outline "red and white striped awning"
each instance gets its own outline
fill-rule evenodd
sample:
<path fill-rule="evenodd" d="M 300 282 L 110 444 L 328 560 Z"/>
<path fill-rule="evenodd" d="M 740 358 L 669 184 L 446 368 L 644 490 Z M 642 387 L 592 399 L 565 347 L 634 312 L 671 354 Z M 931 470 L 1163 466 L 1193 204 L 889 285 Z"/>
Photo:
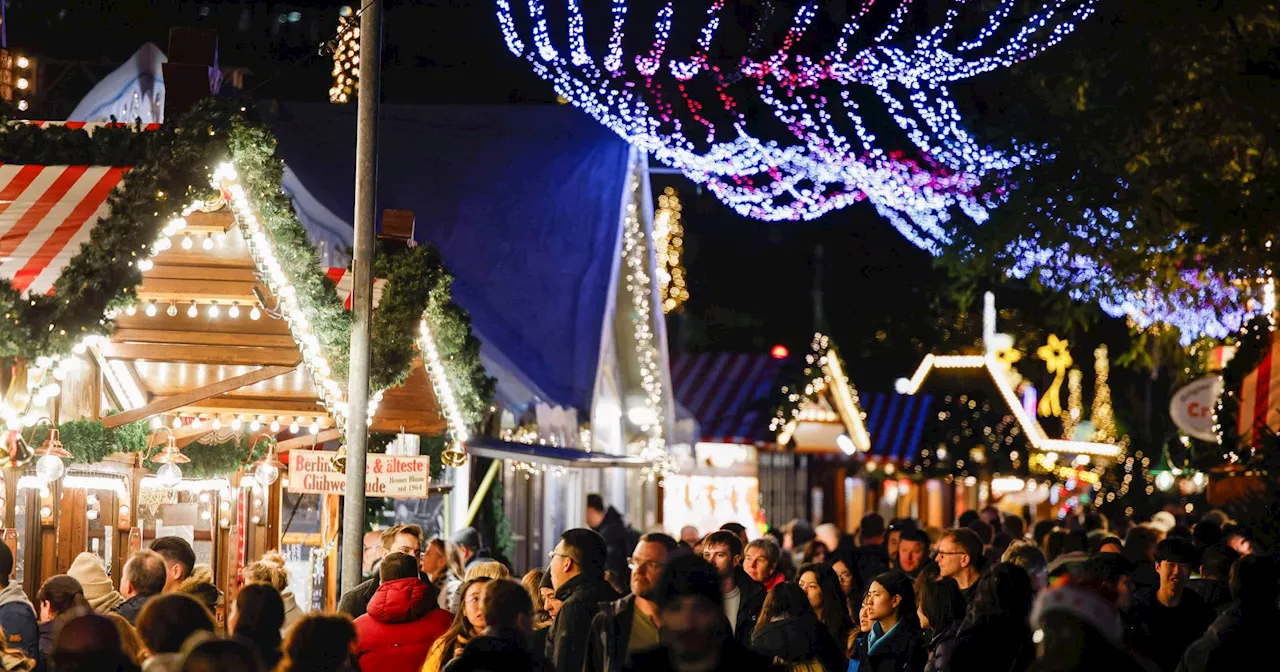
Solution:
<path fill-rule="evenodd" d="M 15 120 L 10 123 L 36 126 L 40 128 L 47 128 L 51 126 L 60 126 L 75 130 L 83 130 L 91 136 L 98 128 L 115 127 L 127 127 L 132 129 L 136 128 L 136 124 L 129 124 L 118 122 L 86 122 L 31 120 Z M 159 129 L 161 125 L 157 123 L 144 124 L 140 130 L 150 131 Z"/>
<path fill-rule="evenodd" d="M 14 288 L 23 294 L 45 294 L 50 292 L 61 272 L 89 239 L 93 226 L 108 213 L 107 197 L 129 168 L 96 166 L 45 166 L 0 164 L 0 278 L 9 280 Z"/>
<path fill-rule="evenodd" d="M 1238 429 L 1239 436 L 1248 438 L 1252 446 L 1261 440 L 1264 428 L 1268 428 L 1272 431 L 1280 431 L 1280 339 L 1273 335 L 1271 347 L 1257 368 L 1244 377 L 1239 392 Z"/>
<path fill-rule="evenodd" d="M 353 275 L 348 269 L 340 268 L 329 268 L 326 272 L 327 276 L 336 284 L 337 291 L 346 309 L 351 310 L 353 303 L 353 296 L 354 280 Z M 387 281 L 383 279 L 375 279 L 374 283 L 372 300 L 374 308 L 378 306 L 382 293 Z"/>

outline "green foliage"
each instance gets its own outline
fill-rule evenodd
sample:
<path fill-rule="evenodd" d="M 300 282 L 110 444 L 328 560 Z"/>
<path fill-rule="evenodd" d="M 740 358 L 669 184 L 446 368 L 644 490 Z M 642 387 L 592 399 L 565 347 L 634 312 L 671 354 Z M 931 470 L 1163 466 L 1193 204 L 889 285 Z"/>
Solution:
<path fill-rule="evenodd" d="M 1010 77 L 985 79 L 973 97 L 985 132 L 1052 148 L 1055 160 L 1012 177 L 1019 182 L 992 220 L 980 226 L 957 219 L 957 243 L 944 261 L 953 266 L 1004 268 L 1016 261 L 1002 253 L 1020 240 L 1058 251 L 1058 261 L 1081 255 L 1105 264 L 1117 290 L 1141 291 L 1173 308 L 1210 308 L 1243 302 L 1245 296 L 1215 295 L 1204 290 L 1207 279 L 1254 281 L 1265 269 L 1276 267 L 1278 247 L 1268 246 L 1275 230 L 1268 213 L 1280 194 L 1280 183 L 1270 178 L 1280 166 L 1280 112 L 1275 105 L 1280 69 L 1280 11 L 1274 3 L 1246 0 L 1240 2 L 1100 3 L 1097 14 L 1061 45 L 1013 69 Z M 1123 227 L 1088 215 L 1102 206 L 1115 209 Z"/>
<path fill-rule="evenodd" d="M 113 454 L 140 452 L 148 456 L 157 453 L 163 446 L 150 447 L 151 431 L 144 420 L 108 430 L 100 421 L 78 420 L 59 425 L 59 433 L 65 449 L 72 454 L 72 464 L 94 464 Z M 192 462 L 181 465 L 185 477 L 198 479 L 229 476 L 243 466 L 261 458 L 270 444 L 271 439 L 265 439 L 256 446 L 251 454 L 247 435 L 243 435 L 215 445 L 194 443 L 182 451 Z M 31 445 L 38 446 L 43 443 L 48 433 L 48 426 L 40 425 L 32 435 Z"/>
<path fill-rule="evenodd" d="M 1252 432 L 1237 437 L 1240 405 L 1238 394 L 1245 377 L 1257 368 L 1270 351 L 1273 334 L 1270 320 L 1265 316 L 1258 316 L 1249 321 L 1238 340 L 1236 354 L 1222 370 L 1223 392 L 1219 397 L 1215 412 L 1220 444 L 1207 446 L 1201 452 L 1201 465 L 1206 467 L 1222 463 L 1222 451 L 1237 451 L 1248 458 L 1250 448 L 1258 448 L 1263 446 L 1252 442 Z M 1267 444 L 1275 444 L 1275 436 L 1267 430 L 1260 432 Z"/>

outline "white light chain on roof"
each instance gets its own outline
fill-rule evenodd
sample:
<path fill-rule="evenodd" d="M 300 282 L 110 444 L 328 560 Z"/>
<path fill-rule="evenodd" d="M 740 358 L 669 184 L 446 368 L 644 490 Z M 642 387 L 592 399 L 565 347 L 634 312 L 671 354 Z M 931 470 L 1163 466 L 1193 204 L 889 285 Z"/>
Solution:
<path fill-rule="evenodd" d="M 420 349 L 424 354 L 428 375 L 454 441 L 460 444 L 465 444 L 469 438 L 469 433 L 442 362 L 428 322 L 424 318 L 420 323 Z"/>
<path fill-rule="evenodd" d="M 964 130 L 949 85 L 1034 57 L 1059 42 L 1093 11 L 1097 0 L 1051 0 L 1010 26 L 1014 0 L 1002 1 L 975 34 L 957 34 L 961 0 L 954 0 L 942 24 L 920 35 L 900 35 L 913 2 L 901 0 L 877 32 L 869 24 L 870 0 L 849 15 L 832 50 L 809 56 L 797 48 L 818 15 L 816 2 L 803 3 L 795 11 L 781 44 L 772 53 L 748 55 L 733 63 L 719 65 L 711 58 L 726 2 L 714 0 L 696 11 L 704 22 L 692 45 L 672 44 L 673 24 L 689 6 L 663 3 L 653 21 L 651 49 L 628 60 L 621 51 L 629 6 L 625 0 L 611 1 L 612 25 L 607 51 L 598 65 L 583 43 L 585 18 L 579 1 L 568 2 L 569 59 L 552 42 L 544 0 L 528 0 L 519 17 L 511 0 L 496 0 L 497 15 L 509 50 L 529 61 L 537 74 L 553 83 L 560 94 L 636 146 L 702 183 L 740 214 L 766 220 L 809 219 L 867 199 L 914 243 L 937 255 L 951 239 L 948 221 L 960 213 L 982 223 L 999 200 L 998 191 L 983 186 L 984 177 L 998 177 L 1046 158 L 1043 149 L 1014 143 L 1008 151 L 985 147 Z M 783 141 L 761 137 L 734 97 L 745 92 L 763 102 L 790 135 Z M 863 86 L 900 128 L 901 138 L 879 138 L 864 124 L 865 113 L 849 92 Z M 760 30 L 749 36 L 755 47 Z"/>

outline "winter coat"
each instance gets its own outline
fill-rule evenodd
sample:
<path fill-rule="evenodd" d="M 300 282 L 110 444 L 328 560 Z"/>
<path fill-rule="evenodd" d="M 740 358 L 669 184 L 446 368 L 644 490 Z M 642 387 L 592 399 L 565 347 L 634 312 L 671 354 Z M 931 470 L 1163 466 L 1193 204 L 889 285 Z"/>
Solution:
<path fill-rule="evenodd" d="M 1166 607 L 1160 603 L 1156 591 L 1146 591 L 1134 597 L 1134 602 L 1124 615 L 1127 626 L 1127 640 L 1133 652 L 1154 662 L 1162 672 L 1174 672 L 1188 647 L 1203 636 L 1214 621 L 1215 615 L 1198 595 L 1191 591 L 1184 589 L 1178 607 Z"/>
<path fill-rule="evenodd" d="M 531 649 L 523 634 L 518 632 L 502 633 L 489 633 L 483 636 L 476 638 L 467 645 L 462 654 L 445 666 L 446 672 L 550 672 L 551 668 L 544 657 Z"/>
<path fill-rule="evenodd" d="M 1026 619 L 1020 619 L 1010 614 L 1000 613 L 963 623 L 959 631 L 950 657 L 949 672 L 1024 672 L 1036 657 L 1036 651 L 1030 627 Z"/>
<path fill-rule="evenodd" d="M 627 595 L 619 600 L 600 605 L 600 610 L 592 620 L 587 647 L 588 651 L 583 672 L 620 672 L 627 660 L 627 646 L 630 638 L 635 608 L 635 595 Z"/>
<path fill-rule="evenodd" d="M 154 595 L 135 595 L 121 603 L 114 611 L 122 616 L 132 624 L 136 626 L 137 619 L 142 609 L 148 601 L 154 597 Z"/>
<path fill-rule="evenodd" d="M 4 632 L 8 646 L 22 650 L 30 658 L 39 662 L 39 630 L 35 609 L 23 590 L 22 584 L 15 581 L 9 583 L 0 590 L 0 628 Z"/>
<path fill-rule="evenodd" d="M 1214 672 L 1230 670 L 1247 670 L 1258 669 L 1259 663 L 1274 658 L 1274 646 L 1273 639 L 1280 628 L 1280 619 L 1273 614 L 1262 618 L 1250 618 L 1243 614 L 1238 603 L 1232 603 L 1217 618 L 1202 636 L 1188 646 L 1177 667 L 1177 672 Z"/>
<path fill-rule="evenodd" d="M 750 648 L 752 634 L 767 596 L 767 592 L 762 584 L 753 580 L 739 566 L 735 571 L 735 584 L 741 594 L 740 601 L 733 632 L 736 640 L 745 648 Z"/>
<path fill-rule="evenodd" d="M 1212 579 L 1199 578 L 1189 580 L 1186 589 L 1194 592 L 1202 598 L 1216 616 L 1233 601 L 1227 582 Z"/>
<path fill-rule="evenodd" d="M 802 617 L 791 617 L 766 623 L 753 633 L 750 650 L 766 657 L 790 670 L 811 670 L 816 663 L 828 672 L 845 672 L 847 662 L 827 630 L 817 622 L 816 618 L 808 615 Z"/>
<path fill-rule="evenodd" d="M 621 515 L 614 507 L 609 506 L 599 527 L 593 528 L 605 540 L 607 549 L 606 568 L 619 578 L 620 585 L 629 585 L 630 572 L 628 564 L 628 559 L 638 542 L 640 537 L 639 533 L 628 527 Z"/>
<path fill-rule="evenodd" d="M 438 599 L 438 603 L 440 607 L 452 613 L 456 613 L 459 607 L 460 591 L 464 581 L 449 568 L 440 581 L 435 582 L 440 591 L 440 595 Z"/>
<path fill-rule="evenodd" d="M 357 654 L 362 670 L 409 670 L 421 668 L 433 643 L 450 628 L 453 616 L 438 608 L 434 591 L 429 585 L 416 577 L 384 582 L 369 601 L 366 613 L 355 620 L 359 641 Z"/>
<path fill-rule="evenodd" d="M 890 570 L 890 560 L 886 547 L 882 544 L 876 544 L 856 547 L 850 552 L 855 564 L 855 576 L 860 587 L 865 588 L 880 574 Z"/>
<path fill-rule="evenodd" d="M 562 604 L 547 640 L 545 655 L 557 672 L 581 672 L 586 659 L 592 620 L 598 612 L 602 603 L 616 601 L 621 597 L 603 578 L 589 578 L 581 574 L 568 580 L 557 589 L 556 596 Z"/>
<path fill-rule="evenodd" d="M 959 621 L 945 629 L 933 635 L 926 645 L 928 656 L 927 662 L 924 668 L 924 672 L 950 672 L 950 661 L 958 641 Z"/>
<path fill-rule="evenodd" d="M 373 577 L 359 584 L 341 596 L 338 607 L 338 612 L 348 614 L 352 619 L 356 619 L 365 614 L 370 601 L 381 584 L 380 576 L 376 572 Z M 418 578 L 426 583 L 430 583 L 429 577 L 420 573 Z M 286 625 L 289 625 L 288 616 L 286 612 Z M 439 599 L 434 595 L 432 599 Z"/>
<path fill-rule="evenodd" d="M 899 621 L 896 625 L 873 642 L 867 637 L 859 637 L 854 656 L 857 661 L 857 672 L 922 672 L 927 658 L 918 626 L 908 621 Z"/>
<path fill-rule="evenodd" d="M 764 672 L 781 669 L 766 658 L 744 647 L 731 638 L 725 637 L 722 641 L 718 665 L 704 672 Z M 671 661 L 671 654 L 668 647 L 660 646 L 644 652 L 637 653 L 623 669 L 627 672 L 674 672 L 676 668 Z"/>

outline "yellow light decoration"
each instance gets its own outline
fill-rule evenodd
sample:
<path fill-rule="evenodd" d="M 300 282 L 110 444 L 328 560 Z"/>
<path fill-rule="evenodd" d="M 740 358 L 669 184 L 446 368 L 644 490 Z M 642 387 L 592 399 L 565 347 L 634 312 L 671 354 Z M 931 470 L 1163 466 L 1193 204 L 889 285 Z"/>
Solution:
<path fill-rule="evenodd" d="M 1114 442 L 1117 438 L 1117 429 L 1111 401 L 1111 395 L 1108 381 L 1109 373 L 1109 359 L 1107 346 L 1101 345 L 1094 351 L 1095 361 L 1095 392 L 1091 412 L 1091 421 L 1094 427 L 1094 433 L 1092 440 L 1099 442 Z"/>
<path fill-rule="evenodd" d="M 358 90 L 359 46 L 359 19 L 349 15 L 339 17 L 339 33 L 333 56 L 333 70 L 334 83 L 329 92 L 330 103 L 348 103 L 354 98 Z"/>
<path fill-rule="evenodd" d="M 684 229 L 681 221 L 682 213 L 682 205 L 678 194 L 674 188 L 666 187 L 663 193 L 658 199 L 658 208 L 655 214 L 653 232 L 659 293 L 663 303 L 663 313 L 668 314 L 677 310 L 689 297 L 686 284 L 685 271 L 683 264 L 683 251 Z"/>
<path fill-rule="evenodd" d="M 1063 413 L 1060 400 L 1060 392 L 1063 381 L 1073 361 L 1068 349 L 1069 345 L 1067 341 L 1060 339 L 1055 334 L 1049 334 L 1047 344 L 1037 349 L 1037 356 L 1045 362 L 1047 371 L 1055 377 L 1040 401 L 1038 409 L 1041 416 L 1046 417 L 1059 416 Z"/>
<path fill-rule="evenodd" d="M 1070 439 L 1074 437 L 1078 425 L 1082 416 L 1082 372 L 1077 368 L 1072 368 L 1068 376 L 1068 406 L 1064 413 L 1060 416 L 1063 424 L 1063 438 Z"/>

